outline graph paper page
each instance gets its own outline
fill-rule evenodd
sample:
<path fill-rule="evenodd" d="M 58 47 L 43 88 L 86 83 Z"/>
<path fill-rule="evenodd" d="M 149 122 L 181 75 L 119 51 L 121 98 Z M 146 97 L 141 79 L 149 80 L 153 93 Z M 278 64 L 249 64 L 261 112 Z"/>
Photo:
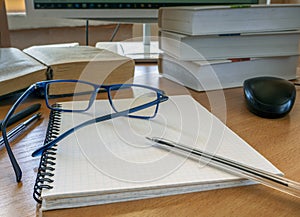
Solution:
<path fill-rule="evenodd" d="M 153 195 L 168 195 L 168 188 L 172 194 L 189 192 L 189 188 L 195 191 L 207 190 L 205 185 L 216 186 L 212 188 L 231 187 L 230 183 L 235 183 L 243 184 L 242 179 L 199 162 L 166 150 L 159 148 L 144 137 L 161 137 L 231 159 L 241 163 L 265 170 L 274 173 L 281 173 L 273 165 L 190 96 L 183 95 L 181 96 L 171 96 L 167 102 L 161 103 L 157 116 L 153 119 L 145 120 L 122 117 L 90 125 L 80 129 L 58 143 L 54 176 L 53 189 L 43 190 L 42 197 L 47 201 L 63 199 L 64 203 L 60 202 L 62 207 L 83 206 L 75 200 L 85 201 L 84 205 L 89 204 L 89 198 L 98 197 L 93 203 L 99 204 L 104 203 L 114 194 L 114 201 L 121 201 L 142 198 L 153 197 Z M 61 118 L 60 131 L 63 132 L 84 121 L 112 112 L 108 102 L 104 100 L 95 101 L 95 105 L 88 113 L 62 113 Z M 71 103 L 62 103 L 66 106 L 72 106 Z"/>

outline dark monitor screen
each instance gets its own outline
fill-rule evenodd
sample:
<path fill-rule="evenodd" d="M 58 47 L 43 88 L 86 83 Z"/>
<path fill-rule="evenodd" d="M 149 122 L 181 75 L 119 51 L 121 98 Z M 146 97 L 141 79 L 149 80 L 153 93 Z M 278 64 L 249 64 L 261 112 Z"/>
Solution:
<path fill-rule="evenodd" d="M 157 20 L 157 9 L 161 7 L 174 6 L 203 5 L 217 5 L 240 4 L 258 4 L 263 0 L 26 0 L 26 6 L 27 14 L 30 15 L 72 18 L 84 18 L 108 20 L 127 21 L 133 20 L 138 22 L 153 21 Z"/>

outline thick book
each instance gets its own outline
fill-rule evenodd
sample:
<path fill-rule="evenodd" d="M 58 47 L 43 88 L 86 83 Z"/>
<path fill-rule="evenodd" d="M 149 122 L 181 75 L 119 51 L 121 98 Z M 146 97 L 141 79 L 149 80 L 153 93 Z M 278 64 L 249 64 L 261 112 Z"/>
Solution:
<path fill-rule="evenodd" d="M 271 76 L 283 78 L 289 80 L 296 78 L 297 68 L 299 56 L 278 57 L 258 58 L 250 59 L 252 58 L 226 60 L 204 61 L 181 61 L 166 54 L 160 56 L 158 63 L 159 72 L 166 78 L 192 89 L 199 91 L 213 90 L 237 87 L 242 87 L 244 80 L 255 77 L 262 76 Z"/>
<path fill-rule="evenodd" d="M 159 28 L 180 33 L 191 35 L 225 34 L 238 33 L 258 32 L 265 31 L 272 31 L 295 30 L 300 29 L 300 4 L 278 4 L 264 5 L 258 4 L 260 5 L 220 6 L 199 6 L 177 7 L 168 7 L 160 8 L 158 22 Z"/>
<path fill-rule="evenodd" d="M 107 50 L 86 46 L 80 46 L 76 43 L 70 43 L 68 44 L 45 45 L 29 47 L 22 51 L 16 48 L 0 48 L 0 96 L 6 96 L 12 93 L 23 90 L 38 81 L 56 79 L 77 79 L 89 81 L 100 84 L 123 83 L 132 82 L 134 72 L 135 64 L 131 58 L 125 57 Z"/>
<path fill-rule="evenodd" d="M 35 59 L 16 48 L 0 48 L 0 96 L 5 96 L 13 92 L 20 91 L 28 87 L 32 84 L 39 81 L 47 79 L 47 67 Z"/>
<path fill-rule="evenodd" d="M 163 51 L 181 60 L 191 61 L 236 58 L 263 57 L 284 56 L 299 55 L 299 49 L 300 31 L 263 32 L 257 33 L 232 34 L 218 35 L 211 35 L 191 36 L 165 31 L 160 31 L 159 36 L 159 48 Z"/>
<path fill-rule="evenodd" d="M 34 189 L 34 196 L 41 204 L 41 211 L 79 207 L 143 199 L 171 195 L 253 184 L 254 182 L 236 176 L 199 162 L 160 148 L 145 138 L 155 136 L 161 137 L 204 150 L 208 152 L 229 158 L 235 161 L 277 174 L 282 174 L 279 170 L 230 129 L 220 120 L 202 106 L 189 95 L 181 95 L 179 96 L 171 96 L 168 101 L 161 103 L 156 117 L 150 120 L 122 117 L 90 125 L 82 128 L 56 144 L 52 149 L 43 153 L 40 164 Z M 94 105 L 96 109 L 92 109 L 84 113 L 68 113 L 51 111 L 46 141 L 50 141 L 61 133 L 84 121 L 112 112 L 108 100 L 97 100 Z M 56 105 L 65 108 L 70 108 L 76 103 L 85 103 L 83 102 L 63 102 Z M 127 103 L 125 98 L 118 103 Z"/>
<path fill-rule="evenodd" d="M 132 59 L 104 49 L 100 49 L 89 46 L 71 46 L 67 47 L 53 46 L 33 46 L 23 50 L 24 52 L 33 57 L 51 69 L 52 79 L 77 79 L 89 81 L 100 84 L 123 83 L 130 81 L 133 77 L 135 64 Z"/>

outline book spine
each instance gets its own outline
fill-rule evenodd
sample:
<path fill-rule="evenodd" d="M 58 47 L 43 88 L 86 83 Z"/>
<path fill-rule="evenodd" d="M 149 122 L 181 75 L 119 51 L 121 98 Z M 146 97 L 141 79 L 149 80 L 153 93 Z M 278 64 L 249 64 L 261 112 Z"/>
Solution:
<path fill-rule="evenodd" d="M 55 169 L 55 162 L 56 158 L 55 157 L 57 149 L 56 148 L 57 145 L 54 145 L 53 147 L 45 151 L 42 155 L 40 161 L 36 179 L 33 192 L 33 197 L 38 203 L 42 203 L 42 199 L 41 195 L 43 189 L 52 189 L 51 183 L 54 181 L 52 177 L 54 176 L 53 172 Z M 61 118 L 61 113 L 62 112 L 58 111 L 51 110 L 45 139 L 43 144 L 46 144 L 56 138 L 59 134 Z M 56 103 L 55 107 L 60 107 L 60 105 Z"/>
<path fill-rule="evenodd" d="M 162 21 L 163 11 L 164 10 L 160 9 L 158 11 L 158 28 L 162 28 Z"/>
<path fill-rule="evenodd" d="M 53 68 L 52 70 L 51 66 L 48 66 L 46 73 L 46 79 L 48 80 L 52 80 L 53 78 Z"/>

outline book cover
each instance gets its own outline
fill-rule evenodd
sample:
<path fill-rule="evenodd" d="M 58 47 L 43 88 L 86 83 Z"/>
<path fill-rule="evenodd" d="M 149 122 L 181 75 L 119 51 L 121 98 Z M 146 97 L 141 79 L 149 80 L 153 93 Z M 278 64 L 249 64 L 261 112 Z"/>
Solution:
<path fill-rule="evenodd" d="M 207 6 L 201 7 L 197 6 L 181 7 L 168 7 L 160 8 L 159 13 L 158 24 L 160 29 L 191 35 L 227 34 L 236 33 L 261 32 L 262 31 L 280 31 L 300 29 L 300 4 L 279 4 L 263 5 L 259 4 L 260 5 L 221 6 Z"/>
<path fill-rule="evenodd" d="M 297 67 L 299 56 L 280 57 L 258 58 L 248 58 L 208 61 L 180 61 L 166 54 L 160 56 L 158 64 L 159 72 L 166 78 L 190 88 L 199 91 L 203 91 L 227 88 L 240 87 L 243 85 L 243 81 L 249 78 L 260 76 L 271 76 L 283 78 L 288 80 L 296 78 Z"/>
<path fill-rule="evenodd" d="M 26 53 L 52 69 L 52 79 L 76 79 L 90 81 L 94 83 L 104 84 L 117 83 L 124 83 L 130 81 L 133 77 L 134 67 L 135 65 L 133 60 L 127 57 L 122 56 L 108 50 L 87 46 L 73 46 L 67 47 L 45 46 L 35 46 L 22 50 Z"/>
<path fill-rule="evenodd" d="M 180 60 L 192 61 L 237 58 L 246 58 L 284 56 L 299 55 L 299 50 L 298 45 L 300 38 L 300 31 L 265 32 L 255 33 L 212 35 L 191 36 L 165 31 L 160 31 L 159 38 L 159 46 L 161 50 Z"/>

